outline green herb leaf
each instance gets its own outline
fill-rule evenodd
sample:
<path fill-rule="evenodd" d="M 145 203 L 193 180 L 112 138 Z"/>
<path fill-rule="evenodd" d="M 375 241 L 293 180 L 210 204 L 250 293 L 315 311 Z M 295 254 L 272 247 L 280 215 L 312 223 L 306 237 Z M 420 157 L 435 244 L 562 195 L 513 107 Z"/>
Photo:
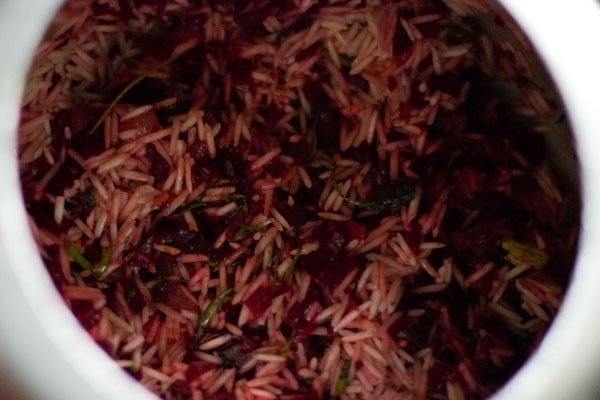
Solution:
<path fill-rule="evenodd" d="M 258 232 L 263 232 L 265 229 L 265 227 L 260 225 L 251 224 L 243 223 L 238 230 L 233 236 L 232 240 L 235 241 L 241 240 Z"/>
<path fill-rule="evenodd" d="M 340 374 L 335 386 L 334 392 L 334 396 L 339 396 L 345 392 L 347 388 L 348 384 L 349 372 L 351 364 L 349 360 L 345 360 L 341 367 Z"/>
<path fill-rule="evenodd" d="M 416 186 L 414 181 L 409 179 L 404 180 L 397 183 L 388 195 L 392 197 L 381 200 L 364 201 L 352 199 L 342 194 L 342 192 L 338 182 L 333 178 L 334 174 L 332 172 L 332 181 L 334 188 L 343 198 L 346 202 L 354 206 L 365 210 L 378 212 L 389 211 L 397 211 L 404 205 L 408 204 L 413 199 L 415 195 Z"/>
<path fill-rule="evenodd" d="M 310 378 L 306 377 L 308 378 L 302 378 L 299 383 L 301 388 L 308 389 L 312 387 L 313 379 L 314 378 Z"/>
<path fill-rule="evenodd" d="M 233 294 L 233 289 L 229 288 L 220 293 L 217 297 L 216 296 L 200 316 L 198 320 L 197 327 L 197 332 L 199 336 L 202 336 L 206 328 L 209 324 L 211 320 L 218 310 L 221 305 L 223 304 L 227 297 Z"/>
<path fill-rule="evenodd" d="M 124 96 L 142 81 L 147 78 L 153 73 L 166 66 L 175 60 L 184 53 L 182 53 L 176 56 L 172 56 L 162 62 L 159 63 L 154 67 L 147 72 L 139 76 L 134 79 L 124 88 L 119 92 L 107 107 L 87 134 L 89 135 L 93 134 L 103 123 L 113 110 L 119 103 Z"/>
<path fill-rule="evenodd" d="M 81 198 L 86 205 L 90 207 L 94 206 L 96 203 L 96 190 L 94 186 L 90 185 L 86 187 L 84 191 L 80 194 Z"/>
<path fill-rule="evenodd" d="M 334 159 L 324 152 L 320 150 L 316 149 L 313 149 L 313 157 L 324 161 L 333 169 L 335 169 L 336 164 Z"/>
<path fill-rule="evenodd" d="M 297 262 L 301 255 L 302 255 L 300 250 L 298 250 L 296 254 L 294 256 L 290 264 L 284 273 L 282 277 L 282 280 L 286 282 L 290 282 L 293 276 L 294 269 Z"/>
<path fill-rule="evenodd" d="M 112 255 L 112 251 L 110 247 L 102 248 L 102 255 L 100 261 L 93 267 L 92 272 L 93 277 L 97 279 L 101 277 L 105 272 L 111 260 Z"/>
<path fill-rule="evenodd" d="M 86 270 L 91 270 L 94 268 L 92 263 L 86 258 L 83 255 L 75 245 L 76 244 L 70 243 L 67 248 L 67 252 L 74 262 L 75 262 L 81 267 Z"/>
<path fill-rule="evenodd" d="M 345 68 L 351 68 L 354 60 L 354 58 L 343 54 L 338 54 L 338 57 L 340 61 L 340 65 Z"/>
<path fill-rule="evenodd" d="M 235 202 L 239 204 L 245 200 L 245 196 L 240 194 L 235 194 L 223 200 L 213 201 L 209 202 L 203 201 L 194 201 L 189 204 L 178 209 L 176 212 L 181 213 L 192 210 L 198 208 L 203 209 L 201 208 L 206 208 L 222 206 L 227 204 L 231 202 Z"/>
<path fill-rule="evenodd" d="M 99 279 L 105 272 L 111 260 L 112 254 L 112 250 L 108 247 L 102 249 L 102 255 L 100 260 L 98 263 L 94 264 L 87 259 L 79 250 L 75 244 L 72 243 L 67 246 L 67 252 L 73 261 L 77 263 L 79 266 L 85 270 L 91 271 L 92 275 L 95 279 Z"/>
<path fill-rule="evenodd" d="M 345 54 L 338 54 L 338 58 L 340 62 L 341 67 L 346 68 L 351 68 L 353 62 L 355 58 L 356 57 L 352 57 Z M 328 59 L 331 60 L 332 58 L 330 53 L 327 49 L 323 49 L 323 56 Z"/>
<path fill-rule="evenodd" d="M 505 239 L 500 242 L 502 248 L 507 251 L 505 258 L 507 261 L 516 266 L 527 265 L 538 269 L 543 267 L 548 262 L 549 258 L 546 252 L 531 245 L 525 244 L 512 239 Z"/>

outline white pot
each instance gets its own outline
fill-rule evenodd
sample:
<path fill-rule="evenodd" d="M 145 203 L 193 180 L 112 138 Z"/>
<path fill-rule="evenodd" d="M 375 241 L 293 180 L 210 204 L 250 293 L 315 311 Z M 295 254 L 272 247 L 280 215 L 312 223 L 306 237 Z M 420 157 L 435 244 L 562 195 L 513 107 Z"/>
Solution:
<path fill-rule="evenodd" d="M 154 398 L 116 365 L 89 337 L 79 326 L 60 298 L 46 273 L 28 229 L 18 178 L 16 155 L 16 132 L 20 99 L 26 72 L 36 45 L 60 1 L 56 0 L 0 0 L 0 261 L 0 398 L 17 398 L 57 400 L 79 399 L 94 400 L 122 399 L 137 400 Z M 501 391 L 495 395 L 495 399 L 596 399 L 600 393 L 600 321 L 595 313 L 600 300 L 600 158 L 600 55 L 596 48 L 600 35 L 600 5 L 594 0 L 561 1 L 557 0 L 503 0 L 503 4 L 521 26 L 536 48 L 558 88 L 576 137 L 576 147 L 580 161 L 583 205 L 582 226 L 576 268 L 569 290 L 559 313 L 539 349 Z"/>

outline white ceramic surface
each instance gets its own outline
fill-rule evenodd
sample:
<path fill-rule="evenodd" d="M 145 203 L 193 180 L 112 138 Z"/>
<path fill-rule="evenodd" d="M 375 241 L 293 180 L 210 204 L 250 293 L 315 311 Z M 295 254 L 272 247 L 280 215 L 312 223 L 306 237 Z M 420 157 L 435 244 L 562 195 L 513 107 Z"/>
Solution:
<path fill-rule="evenodd" d="M 154 398 L 120 369 L 89 337 L 79 326 L 54 289 L 48 275 L 43 273 L 43 267 L 29 232 L 21 196 L 16 165 L 16 131 L 21 93 L 32 54 L 60 0 L 0 0 L 0 261 L 0 399 L 78 400 L 107 400 L 111 399 L 148 400 Z"/>
<path fill-rule="evenodd" d="M 0 0 L 0 398 L 17 398 L 59 400 L 79 399 L 98 400 L 121 399 L 140 400 L 153 398 L 115 365 L 79 327 L 71 314 L 63 305 L 44 269 L 28 230 L 19 187 L 15 148 L 15 134 L 18 118 L 19 100 L 31 55 L 60 0 Z M 600 154 L 600 54 L 595 47 L 600 39 L 600 5 L 595 0 L 503 0 L 504 4 L 534 43 L 559 89 L 576 135 L 578 153 L 582 167 L 583 203 L 583 226 L 575 275 L 559 315 L 538 351 L 508 384 L 496 395 L 495 399 L 594 399 L 600 397 L 598 380 L 600 373 L 600 321 L 595 312 L 600 299 Z"/>

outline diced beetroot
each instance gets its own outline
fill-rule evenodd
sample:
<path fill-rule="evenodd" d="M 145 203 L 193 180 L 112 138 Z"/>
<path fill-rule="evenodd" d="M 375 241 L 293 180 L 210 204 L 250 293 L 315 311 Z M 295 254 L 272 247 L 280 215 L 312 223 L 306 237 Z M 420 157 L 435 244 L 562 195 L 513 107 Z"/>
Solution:
<path fill-rule="evenodd" d="M 474 200 L 478 193 L 485 189 L 485 176 L 481 173 L 469 167 L 463 167 L 463 168 L 456 170 L 454 174 L 458 194 L 467 202 Z"/>
<path fill-rule="evenodd" d="M 319 249 L 313 253 L 309 253 L 306 257 L 301 257 L 300 260 L 310 258 L 322 258 L 317 261 L 333 261 L 341 251 L 345 242 L 343 225 L 339 223 L 330 221 L 321 221 L 319 225 L 317 225 L 303 241 L 307 243 L 315 242 L 319 243 Z"/>
<path fill-rule="evenodd" d="M 188 149 L 190 156 L 194 159 L 196 163 L 202 163 L 206 162 L 210 160 L 210 154 L 207 143 L 204 141 L 196 140 Z"/>
<path fill-rule="evenodd" d="M 307 335 L 304 344 L 306 355 L 308 359 L 315 357 L 319 358 L 323 356 L 326 350 L 330 347 L 331 343 L 331 339 L 329 336 L 317 335 Z M 305 329 L 310 329 L 310 327 L 305 327 Z"/>
<path fill-rule="evenodd" d="M 281 128 L 277 126 L 282 117 L 284 117 L 285 113 L 284 109 L 273 102 L 263 106 L 261 110 L 261 114 L 264 119 L 264 124 L 254 128 L 254 130 L 250 147 L 252 152 L 255 154 L 261 154 L 266 152 L 278 145 L 278 137 L 281 131 Z"/>
<path fill-rule="evenodd" d="M 262 35 L 267 32 L 264 23 L 265 19 L 270 16 L 282 16 L 286 14 L 295 7 L 293 1 L 280 1 L 246 2 L 245 0 L 228 1 L 229 9 L 233 11 L 234 20 L 243 32 L 245 40 L 252 40 L 253 37 Z"/>
<path fill-rule="evenodd" d="M 298 266 L 308 271 L 316 282 L 324 292 L 327 298 L 330 298 L 332 292 L 352 270 L 361 269 L 361 264 L 357 258 L 351 258 L 343 255 L 344 246 L 351 240 L 364 238 L 365 233 L 364 228 L 359 224 L 354 222 L 350 223 L 340 223 L 328 221 L 324 221 L 312 230 L 310 234 L 303 240 L 306 242 L 315 242 L 319 243 L 319 248 L 313 252 L 299 258 L 298 262 Z"/>
<path fill-rule="evenodd" d="M 534 177 L 529 175 L 524 175 L 513 179 L 513 183 L 514 191 L 513 195 L 517 202 L 527 210 L 532 213 L 541 221 L 545 221 L 551 216 L 556 215 L 558 204 L 547 196 L 540 195 L 540 189 Z"/>
<path fill-rule="evenodd" d="M 388 88 L 390 91 L 394 91 L 398 86 L 398 80 L 394 77 L 393 76 L 389 76 L 387 79 L 387 84 Z M 401 116 L 405 119 L 403 114 L 401 112 Z"/>
<path fill-rule="evenodd" d="M 394 34 L 393 41 L 393 53 L 395 57 L 402 57 L 402 55 L 406 53 L 412 49 L 413 44 L 405 29 L 401 23 L 398 23 Z"/>
<path fill-rule="evenodd" d="M 192 396 L 192 389 L 187 381 L 175 381 L 169 388 L 170 396 L 171 400 L 189 400 Z"/>
<path fill-rule="evenodd" d="M 66 280 L 63 274 L 61 266 L 59 262 L 59 250 L 58 246 L 53 245 L 45 248 L 49 258 L 44 260 L 44 262 L 47 268 L 51 278 L 57 288 L 61 287 L 62 284 L 66 283 Z"/>
<path fill-rule="evenodd" d="M 294 206 L 289 206 L 287 203 L 287 199 L 282 199 L 282 202 L 281 202 L 275 206 L 279 212 L 293 228 L 297 229 L 303 225 L 307 222 L 314 219 L 315 215 L 314 210 L 307 210 L 302 203 L 300 204 L 294 204 Z M 297 202 L 299 200 L 299 196 L 294 196 L 294 198 Z"/>
<path fill-rule="evenodd" d="M 178 59 L 173 62 L 173 70 L 172 74 L 173 78 L 188 84 L 193 87 L 198 79 L 200 71 L 202 71 L 206 61 L 207 50 L 205 46 L 198 46 L 198 47 L 190 50 Z M 189 39 L 187 38 L 183 40 Z"/>
<path fill-rule="evenodd" d="M 315 281 L 323 290 L 326 296 L 332 302 L 334 301 L 331 297 L 334 290 L 344 280 L 348 274 L 354 270 L 361 270 L 361 263 L 355 258 L 343 257 L 332 263 L 323 265 L 320 265 L 320 270 L 312 275 Z"/>
<path fill-rule="evenodd" d="M 84 104 L 64 110 L 62 110 L 56 114 L 51 122 L 51 131 L 55 145 L 61 146 L 60 145 L 64 139 L 64 131 L 67 126 L 71 132 L 73 138 L 83 134 L 87 134 L 103 110 L 96 109 Z"/>
<path fill-rule="evenodd" d="M 489 254 L 490 250 L 496 246 L 496 242 L 499 238 L 499 232 L 501 232 L 501 226 L 499 226 L 497 221 L 482 221 L 475 224 L 466 231 L 465 232 L 457 231 L 451 233 L 451 239 L 455 249 L 469 250 L 475 256 L 480 258 L 486 254 Z M 456 254 L 459 256 L 464 256 L 467 254 Z"/>
<path fill-rule="evenodd" d="M 415 223 L 411 223 L 406 230 L 401 233 L 408 245 L 414 252 L 418 252 L 420 246 L 423 241 L 423 235 L 421 229 L 421 225 Z"/>
<path fill-rule="evenodd" d="M 320 400 L 321 398 L 316 392 L 315 390 L 311 388 L 310 390 L 303 392 L 300 393 L 284 394 L 281 395 L 281 400 Z"/>
<path fill-rule="evenodd" d="M 430 14 L 441 14 L 443 15 L 446 11 L 447 7 L 443 1 L 435 0 L 418 0 L 414 1 L 410 1 L 415 15 Z"/>
<path fill-rule="evenodd" d="M 68 157 L 57 173 L 48 183 L 46 187 L 47 192 L 54 195 L 63 195 L 65 189 L 72 187 L 74 182 L 83 172 L 83 168 L 72 159 Z"/>
<path fill-rule="evenodd" d="M 429 38 L 433 39 L 437 38 L 440 34 L 442 30 L 442 26 L 440 25 L 439 21 L 431 21 L 433 22 L 428 22 L 419 24 L 418 27 L 419 30 L 425 38 Z"/>
<path fill-rule="evenodd" d="M 330 343 L 329 334 L 332 332 L 328 332 L 328 336 L 317 335 L 313 335 L 313 333 L 317 327 L 315 324 L 304 322 L 300 322 L 293 326 L 292 347 L 293 349 L 297 349 L 299 344 L 302 344 L 307 358 L 318 357 L 322 356 Z"/>
<path fill-rule="evenodd" d="M 223 178 L 223 174 L 219 169 L 218 164 L 214 161 L 206 161 L 201 163 L 196 163 L 193 168 L 193 178 L 195 184 L 206 184 L 209 188 L 214 186 Z"/>
<path fill-rule="evenodd" d="M 100 321 L 100 311 L 94 308 L 92 302 L 87 301 L 75 300 L 71 300 L 71 308 L 74 314 L 78 320 L 85 329 L 89 331 L 93 327 Z"/>
<path fill-rule="evenodd" d="M 412 46 L 410 48 L 396 57 L 395 62 L 397 67 L 403 67 L 408 61 L 412 56 L 414 51 Z"/>
<path fill-rule="evenodd" d="M 400 317 L 396 318 L 396 320 L 388 327 L 387 331 L 390 337 L 394 339 L 398 336 L 399 333 L 405 329 L 406 329 L 407 325 L 407 320 L 405 316 L 401 315 Z"/>
<path fill-rule="evenodd" d="M 146 343 L 153 344 L 158 341 L 159 335 L 161 328 L 161 318 L 160 314 L 155 314 L 143 325 L 142 329 L 146 342 Z"/>
<path fill-rule="evenodd" d="M 226 69 L 231 73 L 232 81 L 233 85 L 247 86 L 251 86 L 254 81 L 252 77 L 253 64 L 251 60 L 239 58 L 229 61 Z"/>
<path fill-rule="evenodd" d="M 411 116 L 412 110 L 411 104 L 407 102 L 400 104 L 400 114 L 401 118 L 405 121 L 409 121 Z"/>
<path fill-rule="evenodd" d="M 161 220 L 156 224 L 153 237 L 155 243 L 171 245 L 181 249 L 185 248 L 187 244 L 190 244 L 196 235 L 201 235 L 197 232 L 191 230 L 187 223 L 181 214 L 176 214 Z"/>
<path fill-rule="evenodd" d="M 262 316 L 267 309 L 271 306 L 273 300 L 280 295 L 288 292 L 292 289 L 289 285 L 281 283 L 276 283 L 259 287 L 245 302 L 245 304 L 250 310 L 256 318 Z"/>
<path fill-rule="evenodd" d="M 170 172 L 171 168 L 169 164 L 157 151 L 154 146 L 147 146 L 146 154 L 151 164 L 150 165 L 149 173 L 155 178 L 156 185 L 159 187 L 162 185 L 167 178 Z"/>
<path fill-rule="evenodd" d="M 314 104 L 320 104 L 322 101 L 324 92 L 322 84 L 319 80 L 313 79 L 309 79 L 311 80 L 306 80 L 302 89 L 305 96 L 309 103 Z"/>
<path fill-rule="evenodd" d="M 222 150 L 221 154 L 222 160 L 230 164 L 233 175 L 239 178 L 241 177 L 245 177 L 248 171 L 249 163 L 247 157 L 250 151 L 250 143 L 245 139 L 241 139 L 237 146 L 231 146 L 226 148 Z"/>
<path fill-rule="evenodd" d="M 515 353 L 516 349 L 512 348 L 507 342 L 506 339 L 499 334 L 495 332 L 487 332 L 485 336 L 480 340 L 475 358 L 481 360 L 486 360 L 493 351 L 497 350 L 501 350 L 507 354 L 511 357 Z"/>
<path fill-rule="evenodd" d="M 429 90 L 433 93 L 437 90 L 441 90 L 441 91 L 450 95 L 456 98 L 459 98 L 465 82 L 465 75 L 469 74 L 466 72 L 461 73 L 457 72 L 445 74 L 443 78 L 439 77 L 435 77 L 431 82 L 429 86 Z"/>
<path fill-rule="evenodd" d="M 289 170 L 289 166 L 281 161 L 278 157 L 277 157 L 272 160 L 265 166 L 265 170 L 270 173 L 273 178 L 282 178 L 287 174 Z"/>
<path fill-rule="evenodd" d="M 454 353 L 458 355 L 458 358 L 463 359 L 468 359 L 469 355 L 467 351 L 467 347 L 465 341 L 465 337 L 455 328 L 450 328 L 442 332 L 440 336 L 442 343 L 447 346 L 451 347 Z M 464 313 L 464 309 L 462 306 L 461 309 Z"/>
<path fill-rule="evenodd" d="M 26 205 L 28 214 L 32 217 L 38 227 L 48 229 L 54 232 L 60 233 L 65 232 L 69 225 L 65 217 L 59 226 L 54 219 L 54 207 L 50 201 L 45 199 L 41 201 L 29 201 Z"/>
<path fill-rule="evenodd" d="M 198 305 L 195 300 L 193 296 L 187 288 L 181 284 L 174 282 L 170 282 L 165 289 L 164 294 L 164 300 L 167 305 L 179 311 L 184 310 L 191 311 L 193 312 L 198 310 Z"/>
<path fill-rule="evenodd" d="M 301 62 L 309 58 L 319 54 L 322 50 L 323 44 L 317 41 L 310 46 L 300 51 L 296 54 L 296 62 L 300 63 Z"/>
<path fill-rule="evenodd" d="M 302 324 L 307 322 L 306 316 L 306 312 L 312 304 L 316 303 L 319 304 L 323 304 L 322 292 L 318 289 L 316 285 L 311 284 L 308 291 L 306 296 L 302 302 L 294 304 L 288 311 L 286 315 L 285 323 L 291 327 L 295 328 Z"/>
<path fill-rule="evenodd" d="M 495 274 L 490 272 L 486 274 L 481 278 L 476 281 L 470 285 L 470 288 L 484 295 L 488 295 L 491 291 L 493 283 L 495 279 Z"/>
<path fill-rule="evenodd" d="M 345 76 L 346 80 L 347 80 L 348 84 L 352 85 L 355 89 L 363 92 L 368 93 L 369 91 L 370 85 L 369 87 L 369 82 L 360 75 L 356 74 L 357 75 L 351 75 Z"/>
<path fill-rule="evenodd" d="M 126 280 L 121 280 L 122 284 L 123 295 L 128 306 L 133 313 L 138 313 L 147 305 L 148 301 L 140 291 L 137 285 L 133 279 Z"/>
<path fill-rule="evenodd" d="M 448 381 L 460 385 L 464 390 L 467 386 L 462 377 L 462 375 L 455 366 L 436 360 L 428 371 L 428 385 L 430 390 L 435 391 L 445 390 L 447 380 Z"/>
<path fill-rule="evenodd" d="M 216 393 L 210 396 L 211 400 L 236 400 L 236 397 L 233 392 L 227 392 L 226 390 L 222 389 Z"/>
<path fill-rule="evenodd" d="M 153 243 L 152 238 L 148 238 L 143 240 L 139 245 L 131 249 L 123 256 L 124 265 L 135 270 L 145 269 L 148 268 L 151 263 L 153 263 L 152 252 L 152 245 Z"/>
<path fill-rule="evenodd" d="M 363 241 L 366 237 L 366 230 L 364 226 L 353 220 L 344 223 L 344 234 L 346 242 L 350 242 L 354 240 Z"/>
<path fill-rule="evenodd" d="M 111 15 L 115 15 L 119 12 L 117 5 L 112 2 L 100 2 L 99 0 L 95 0 L 91 5 L 91 11 L 94 16 Z"/>
<path fill-rule="evenodd" d="M 95 190 L 93 186 L 90 186 L 84 190 L 80 192 L 75 196 L 68 200 L 65 204 L 65 208 L 73 219 L 77 218 L 81 218 L 83 220 L 87 217 L 95 205 L 96 203 Z"/>
<path fill-rule="evenodd" d="M 121 122 L 119 125 L 119 130 L 123 131 L 131 129 L 138 129 L 141 135 L 159 130 L 161 128 L 158 120 L 154 111 L 150 110 L 137 116 Z"/>
<path fill-rule="evenodd" d="M 217 368 L 218 366 L 215 364 L 204 361 L 195 361 L 189 363 L 187 368 L 185 371 L 185 378 L 187 383 L 191 383 L 195 380 L 199 378 L 200 376 L 206 372 Z"/>

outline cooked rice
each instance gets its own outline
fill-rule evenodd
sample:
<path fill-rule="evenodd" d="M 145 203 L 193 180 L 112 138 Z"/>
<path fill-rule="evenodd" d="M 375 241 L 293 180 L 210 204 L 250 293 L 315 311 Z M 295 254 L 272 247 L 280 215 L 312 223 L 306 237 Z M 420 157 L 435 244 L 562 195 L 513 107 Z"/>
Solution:
<path fill-rule="evenodd" d="M 527 44 L 508 19 L 497 27 L 517 36 L 521 43 L 497 42 L 473 23 L 472 16 L 492 20 L 494 9 L 478 0 L 354 1 L 202 1 L 126 2 L 71 0 L 64 5 L 37 51 L 23 99 L 19 152 L 23 192 L 41 254 L 60 293 L 84 328 L 119 364 L 154 393 L 166 399 L 306 399 L 338 397 L 344 399 L 485 398 L 506 382 L 540 341 L 557 311 L 567 282 L 577 238 L 576 193 L 559 179 L 544 147 L 543 136 L 560 123 L 561 111 L 539 86 L 525 55 Z M 505 104 L 494 86 L 519 81 L 517 100 Z"/>

